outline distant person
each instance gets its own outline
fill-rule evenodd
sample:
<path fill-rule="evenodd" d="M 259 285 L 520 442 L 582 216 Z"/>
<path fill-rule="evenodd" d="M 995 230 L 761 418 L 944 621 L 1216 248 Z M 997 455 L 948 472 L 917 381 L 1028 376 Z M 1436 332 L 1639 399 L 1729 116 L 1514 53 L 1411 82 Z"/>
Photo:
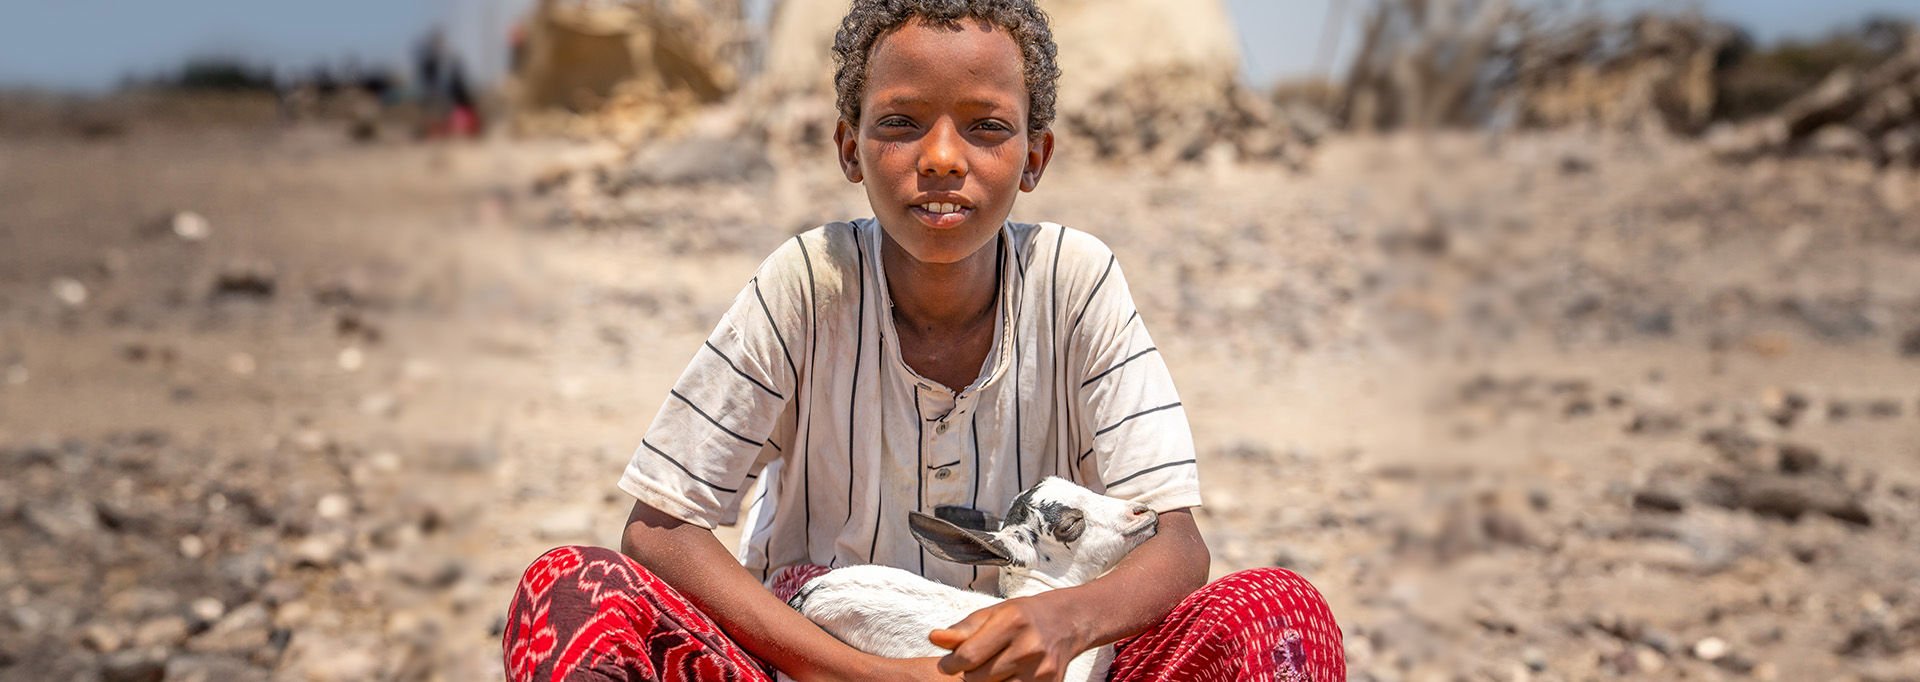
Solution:
<path fill-rule="evenodd" d="M 419 82 L 422 93 L 423 112 L 428 122 L 427 137 L 474 137 L 480 135 L 482 124 L 475 98 L 469 84 L 463 62 L 446 47 L 443 33 L 436 28 L 428 34 L 415 49 L 415 75 Z"/>
<path fill-rule="evenodd" d="M 763 263 L 691 361 L 641 440 L 617 485 L 635 498 L 620 551 L 578 545 L 551 550 L 528 567 L 512 600 L 503 641 L 506 670 L 511 679 L 766 680 L 776 669 L 800 680 L 1053 679 L 1081 651 L 1117 642 L 1113 680 L 1343 680 L 1341 633 L 1319 591 L 1281 567 L 1241 571 L 1208 584 L 1209 552 L 1192 516 L 1202 490 L 1187 417 L 1113 254 L 1097 237 L 1058 225 L 1008 222 L 1017 194 L 1035 190 L 1055 151 L 1056 50 L 1046 18 L 1031 0 L 856 0 L 836 37 L 837 160 L 847 180 L 863 185 L 875 216 L 827 224 L 790 239 Z M 1001 602 L 931 635 L 954 651 L 945 657 L 893 660 L 862 654 L 835 639 L 781 602 L 807 581 L 839 566 L 885 563 L 953 586 L 991 590 L 996 570 L 929 559 L 907 531 L 907 512 L 954 504 L 998 513 L 1022 489 L 1053 474 L 1157 510 L 1160 530 L 1107 574 L 1086 584 Z M 751 501 L 737 560 L 708 532 Z"/>

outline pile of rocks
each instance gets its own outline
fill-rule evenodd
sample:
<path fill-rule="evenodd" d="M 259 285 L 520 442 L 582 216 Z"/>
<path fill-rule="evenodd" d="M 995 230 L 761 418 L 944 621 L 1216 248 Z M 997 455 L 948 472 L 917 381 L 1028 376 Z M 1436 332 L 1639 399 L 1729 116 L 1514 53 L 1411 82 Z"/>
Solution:
<path fill-rule="evenodd" d="M 1709 140 L 1718 155 L 1732 161 L 1746 161 L 1765 156 L 1814 155 L 1868 160 L 1880 166 L 1920 167 L 1920 34 L 1909 34 L 1904 49 L 1878 66 L 1863 72 L 1844 70 L 1833 73 L 1815 89 L 1794 100 L 1773 115 L 1742 126 L 1718 130 Z"/>

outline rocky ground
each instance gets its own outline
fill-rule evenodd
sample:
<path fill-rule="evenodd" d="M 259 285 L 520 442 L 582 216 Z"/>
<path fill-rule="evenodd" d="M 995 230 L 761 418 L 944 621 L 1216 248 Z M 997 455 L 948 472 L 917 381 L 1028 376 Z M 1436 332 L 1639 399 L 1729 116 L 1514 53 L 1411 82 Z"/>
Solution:
<path fill-rule="evenodd" d="M 1696 145 L 1658 137 L 1542 135 L 1328 140 L 1304 170 L 1213 163 L 1167 169 L 1062 159 L 1015 217 L 1056 220 L 1101 234 L 1115 249 L 1190 409 L 1208 488 L 1203 520 L 1218 573 L 1276 563 L 1303 572 L 1326 592 L 1344 628 L 1355 680 L 1920 679 L 1920 285 L 1920 177 L 1856 162 L 1767 160 L 1721 166 Z M 628 502 L 611 484 L 673 379 L 757 262 L 788 234 L 865 206 L 827 163 L 743 162 L 693 185 L 661 185 L 675 173 L 553 172 L 627 167 L 606 148 L 501 140 L 463 146 L 346 143 L 336 130 L 255 126 L 0 134 L 0 559 L 0 679 L 496 679 L 504 607 L 517 571 L 547 546 L 614 542 Z"/>

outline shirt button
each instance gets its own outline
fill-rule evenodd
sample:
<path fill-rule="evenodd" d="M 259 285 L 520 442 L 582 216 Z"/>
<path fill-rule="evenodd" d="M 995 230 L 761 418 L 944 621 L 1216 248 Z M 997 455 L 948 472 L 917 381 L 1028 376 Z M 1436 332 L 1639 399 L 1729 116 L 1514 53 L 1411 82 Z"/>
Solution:
<path fill-rule="evenodd" d="M 941 422 L 936 425 L 935 430 L 936 434 L 943 434 L 947 432 L 949 425 L 945 422 Z"/>
<path fill-rule="evenodd" d="M 935 478 L 943 480 L 950 478 L 952 474 L 952 469 L 949 467 L 945 467 L 938 469 L 935 473 Z"/>

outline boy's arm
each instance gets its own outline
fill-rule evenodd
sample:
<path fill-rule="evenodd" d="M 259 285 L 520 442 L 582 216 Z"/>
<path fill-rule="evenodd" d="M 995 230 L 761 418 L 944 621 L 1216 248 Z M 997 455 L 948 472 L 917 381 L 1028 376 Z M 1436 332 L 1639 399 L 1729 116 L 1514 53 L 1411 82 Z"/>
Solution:
<path fill-rule="evenodd" d="M 949 629 L 936 631 L 933 642 L 954 651 L 940 660 L 940 671 L 951 673 L 974 671 L 968 679 L 1058 679 L 1068 661 L 1082 652 L 1142 632 L 1172 611 L 1182 599 L 1205 584 L 1211 557 L 1188 508 L 1160 513 L 1158 533 L 1128 554 L 1112 571 L 1083 585 L 1010 600 L 976 612 Z"/>
<path fill-rule="evenodd" d="M 834 638 L 774 596 L 743 568 L 709 530 L 678 519 L 637 501 L 624 531 L 621 550 L 685 596 L 747 650 L 799 680 L 952 679 L 938 674 L 934 658 L 897 660 L 884 659 L 859 652 Z"/>

